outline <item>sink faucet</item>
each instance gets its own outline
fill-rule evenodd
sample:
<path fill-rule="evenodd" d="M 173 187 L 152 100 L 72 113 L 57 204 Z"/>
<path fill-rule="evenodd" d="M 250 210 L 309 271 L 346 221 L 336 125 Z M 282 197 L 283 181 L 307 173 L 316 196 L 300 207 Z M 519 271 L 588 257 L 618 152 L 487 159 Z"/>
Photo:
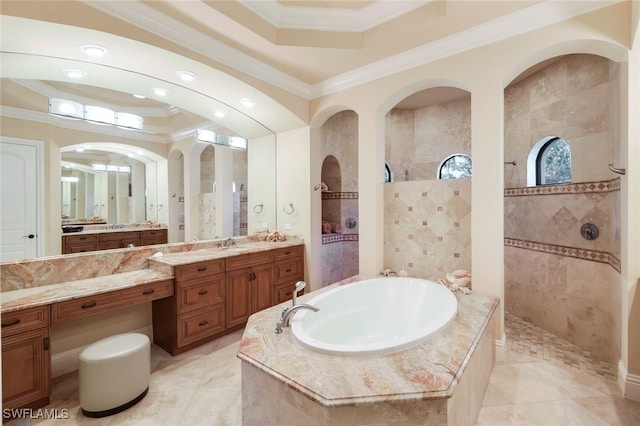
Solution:
<path fill-rule="evenodd" d="M 298 310 L 307 309 L 316 312 L 320 309 L 312 305 L 306 304 L 299 304 L 285 309 L 282 313 L 281 317 L 277 324 L 276 323 L 275 333 L 279 334 L 283 332 L 283 327 L 289 327 L 291 318 Z"/>
<path fill-rule="evenodd" d="M 227 238 L 229 239 L 226 239 L 223 245 L 224 245 L 224 247 L 236 246 L 236 242 L 231 238 Z"/>

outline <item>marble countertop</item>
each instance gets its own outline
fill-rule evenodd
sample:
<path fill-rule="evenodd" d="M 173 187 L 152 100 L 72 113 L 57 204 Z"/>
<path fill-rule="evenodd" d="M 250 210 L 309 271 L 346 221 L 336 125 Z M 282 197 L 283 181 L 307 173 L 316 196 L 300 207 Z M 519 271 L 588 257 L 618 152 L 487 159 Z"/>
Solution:
<path fill-rule="evenodd" d="M 173 279 L 173 275 L 165 268 L 164 270 L 146 269 L 72 281 L 61 283 L 10 291 L 0 293 L 0 313 L 3 314 L 14 311 L 79 298 L 137 286 L 168 279 Z"/>
<path fill-rule="evenodd" d="M 289 306 L 289 301 L 250 316 L 237 354 L 241 360 L 259 369 L 320 404 L 328 407 L 379 402 L 421 400 L 449 397 L 461 375 L 483 331 L 488 325 L 499 303 L 498 299 L 475 294 L 465 295 L 455 293 L 458 300 L 458 312 L 452 324 L 435 338 L 412 348 L 384 356 L 360 357 L 338 357 L 317 353 L 304 348 L 293 340 L 290 328 L 285 328 L 283 334 L 274 334 L 274 328 L 284 307 Z M 307 302 L 321 292 L 368 277 L 358 276 L 354 279 L 331 285 L 304 295 L 298 299 L 301 304 Z"/>
<path fill-rule="evenodd" d="M 225 247 L 212 247 L 195 250 L 163 254 L 162 256 L 152 257 L 149 260 L 152 265 L 155 262 L 172 266 L 176 266 L 198 262 L 254 253 L 281 248 L 291 247 L 303 244 L 300 240 L 293 239 L 280 242 L 270 242 L 264 241 L 243 243 L 237 246 Z"/>

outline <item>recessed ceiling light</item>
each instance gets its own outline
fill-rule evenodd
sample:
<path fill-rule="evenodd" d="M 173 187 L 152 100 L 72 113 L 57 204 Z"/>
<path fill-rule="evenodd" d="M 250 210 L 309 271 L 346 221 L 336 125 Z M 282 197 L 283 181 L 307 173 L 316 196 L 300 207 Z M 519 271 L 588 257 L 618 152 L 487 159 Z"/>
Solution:
<path fill-rule="evenodd" d="M 134 158 L 135 157 L 133 153 L 128 153 L 128 157 L 130 158 Z"/>
<path fill-rule="evenodd" d="M 63 72 L 67 77 L 76 79 L 80 79 L 86 76 L 87 74 L 85 71 L 76 69 L 64 69 Z"/>
<path fill-rule="evenodd" d="M 137 154 L 142 156 L 143 154 L 144 156 L 144 152 L 141 150 L 137 150 Z"/>
<path fill-rule="evenodd" d="M 137 94 L 133 94 L 133 96 L 139 99 L 145 99 L 147 98 L 143 95 Z"/>
<path fill-rule="evenodd" d="M 163 97 L 168 95 L 168 90 L 163 88 L 153 88 L 153 93 L 157 96 Z"/>
<path fill-rule="evenodd" d="M 192 81 L 196 79 L 197 77 L 198 76 L 194 73 L 189 71 L 177 71 L 176 75 L 177 74 L 183 81 Z"/>
<path fill-rule="evenodd" d="M 214 110 L 213 112 L 214 116 L 219 117 L 217 118 L 222 118 L 226 115 L 224 111 L 220 110 Z"/>
<path fill-rule="evenodd" d="M 93 57 L 101 57 L 108 53 L 108 50 L 102 46 L 96 45 L 86 44 L 88 45 L 84 45 L 80 46 L 80 50 L 87 55 Z"/>
<path fill-rule="evenodd" d="M 77 150 L 75 151 L 80 152 L 84 152 L 84 148 L 83 147 L 79 147 L 75 149 Z"/>
<path fill-rule="evenodd" d="M 247 108 L 251 108 L 255 106 L 255 102 L 250 99 L 246 98 L 244 98 L 240 99 L 240 101 L 243 106 Z"/>

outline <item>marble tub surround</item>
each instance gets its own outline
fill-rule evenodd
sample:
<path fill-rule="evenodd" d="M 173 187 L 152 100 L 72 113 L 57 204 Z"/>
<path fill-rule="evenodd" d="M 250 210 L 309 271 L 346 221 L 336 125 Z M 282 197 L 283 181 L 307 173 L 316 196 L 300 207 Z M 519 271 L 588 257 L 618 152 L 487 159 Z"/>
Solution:
<path fill-rule="evenodd" d="M 2 292 L 61 283 L 78 280 L 136 271 L 150 268 L 148 259 L 157 253 L 167 254 L 196 251 L 206 249 L 215 249 L 226 240 L 219 239 L 206 241 L 197 241 L 185 243 L 176 243 L 92 252 L 54 256 L 0 263 L 0 288 Z M 261 241 L 259 237 L 254 235 L 246 237 L 237 237 L 232 239 L 236 242 L 235 248 L 245 247 L 255 249 L 261 249 L 281 247 L 283 243 L 268 243 Z M 294 244 L 299 244 L 303 241 L 297 236 L 287 236 L 287 243 Z M 159 263 L 155 263 L 154 268 L 162 268 Z M 223 254 L 230 256 L 231 252 Z"/>
<path fill-rule="evenodd" d="M 427 342 L 410 349 L 384 356 L 368 357 L 336 357 L 319 354 L 305 349 L 294 341 L 289 328 L 281 334 L 274 334 L 273 329 L 285 304 L 259 312 L 249 318 L 237 356 L 243 361 L 243 422 L 256 425 L 263 419 L 291 424 L 302 416 L 312 424 L 366 424 L 374 413 L 379 416 L 377 422 L 396 421 L 406 424 L 419 420 L 433 419 L 434 424 L 457 424 L 452 422 L 458 409 L 472 416 L 477 415 L 494 362 L 494 331 L 493 322 L 498 300 L 475 294 L 467 296 L 458 295 L 458 314 L 452 324 L 445 330 Z M 298 300 L 303 304 L 321 292 L 368 277 L 359 276 L 304 295 Z M 474 419 L 459 424 L 474 423 Z"/>

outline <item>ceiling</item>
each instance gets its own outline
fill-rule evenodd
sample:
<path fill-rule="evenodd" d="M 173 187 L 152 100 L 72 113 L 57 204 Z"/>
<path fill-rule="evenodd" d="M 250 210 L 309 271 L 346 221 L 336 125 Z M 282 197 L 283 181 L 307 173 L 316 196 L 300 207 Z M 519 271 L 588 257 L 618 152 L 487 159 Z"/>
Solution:
<path fill-rule="evenodd" d="M 589 0 L 585 1 L 527 0 L 510 1 L 460 0 L 211 0 L 97 1 L 93 0 L 47 1 L 2 0 L 2 52 L 25 52 L 39 57 L 52 56 L 61 63 L 70 60 L 111 70 L 111 77 L 96 77 L 97 69 L 86 84 L 128 93 L 149 91 L 142 76 L 151 76 L 171 83 L 175 88 L 170 104 L 176 110 L 186 110 L 206 120 L 211 118 L 212 98 L 239 116 L 248 115 L 260 123 L 268 123 L 272 131 L 294 128 L 308 121 L 304 102 L 323 95 L 403 67 L 415 66 L 486 43 L 590 11 L 618 1 Z M 69 86 L 60 76 L 51 77 L 60 69 L 45 70 L 53 61 L 20 60 L 3 53 L 3 77 L 15 77 L 19 69 L 26 79 L 45 80 L 55 90 L 88 97 L 107 96 L 94 90 L 88 93 L 82 85 Z M 77 51 L 77 43 L 104 43 L 111 50 L 106 57 L 90 62 Z M 187 67 L 199 75 L 192 87 L 176 81 L 174 70 Z M 415 96 L 404 104 L 405 108 L 417 107 L 436 99 L 446 99 L 447 92 L 440 89 L 436 96 Z M 240 95 L 256 100 L 257 108 L 247 112 L 237 103 Z M 232 130 L 247 127 L 227 117 L 222 125 Z M 194 92 L 205 95 L 196 105 L 185 96 Z M 144 108 L 127 97 L 132 107 Z M 459 98 L 460 90 L 450 95 Z"/>

